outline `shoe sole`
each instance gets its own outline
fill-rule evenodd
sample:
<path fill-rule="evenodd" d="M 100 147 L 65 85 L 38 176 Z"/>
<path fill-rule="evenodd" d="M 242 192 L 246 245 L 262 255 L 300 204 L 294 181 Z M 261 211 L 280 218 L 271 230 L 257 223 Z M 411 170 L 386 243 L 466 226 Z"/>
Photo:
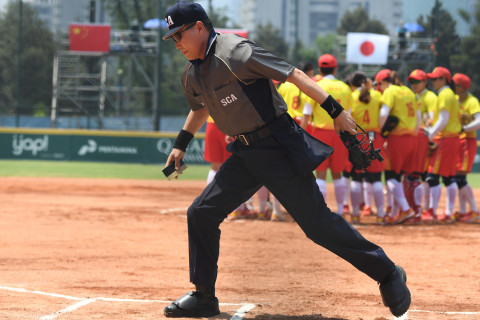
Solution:
<path fill-rule="evenodd" d="M 165 312 L 164 310 L 164 315 L 169 318 L 182 318 L 186 317 L 197 318 L 204 318 L 216 316 L 220 314 L 220 311 L 202 312 L 190 312 L 183 310 L 179 310 L 179 312 Z"/>
<path fill-rule="evenodd" d="M 411 213 L 406 216 L 396 221 L 394 224 L 401 224 L 405 222 L 407 220 L 413 217 L 414 215 L 414 213 L 413 212 L 409 212 Z"/>
<path fill-rule="evenodd" d="M 405 314 L 408 310 L 410 306 L 411 302 L 411 295 L 409 290 L 407 286 L 407 294 L 406 296 L 398 305 L 394 307 L 390 307 L 390 311 L 395 317 L 399 317 Z M 397 270 L 401 275 L 406 285 L 407 280 L 407 276 L 405 270 L 400 266 L 396 265 Z"/>

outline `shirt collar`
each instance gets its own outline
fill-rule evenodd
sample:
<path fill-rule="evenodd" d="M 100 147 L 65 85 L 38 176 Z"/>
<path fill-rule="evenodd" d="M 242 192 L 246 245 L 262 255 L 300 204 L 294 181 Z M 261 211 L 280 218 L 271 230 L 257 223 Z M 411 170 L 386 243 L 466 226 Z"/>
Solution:
<path fill-rule="evenodd" d="M 190 60 L 191 63 L 195 66 L 197 66 L 201 64 L 205 59 L 209 53 L 211 48 L 217 37 L 217 33 L 212 29 L 209 35 L 209 38 L 207 48 L 203 59 Z"/>
<path fill-rule="evenodd" d="M 438 94 L 439 93 L 450 86 L 446 85 L 442 87 L 438 90 Z"/>
<path fill-rule="evenodd" d="M 428 88 L 424 88 L 419 94 L 416 94 L 418 100 L 425 92 L 426 94 L 427 89 Z"/>
<path fill-rule="evenodd" d="M 325 76 L 324 75 L 324 79 L 329 79 L 333 80 L 336 79 L 334 75 L 333 74 L 329 74 Z"/>

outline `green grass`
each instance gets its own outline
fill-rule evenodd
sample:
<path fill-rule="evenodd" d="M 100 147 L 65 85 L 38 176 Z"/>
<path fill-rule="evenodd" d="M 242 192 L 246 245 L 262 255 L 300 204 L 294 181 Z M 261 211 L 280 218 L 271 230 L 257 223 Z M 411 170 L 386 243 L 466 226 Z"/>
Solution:
<path fill-rule="evenodd" d="M 145 179 L 156 180 L 165 179 L 162 170 L 165 165 L 153 164 L 128 164 L 114 163 L 59 161 L 41 161 L 19 160 L 0 160 L 0 177 L 63 177 L 86 178 L 105 178 L 128 179 Z M 183 180 L 205 180 L 209 170 L 209 165 L 190 165 L 179 178 Z"/>
<path fill-rule="evenodd" d="M 56 161 L 6 160 L 0 160 L 0 177 L 62 177 L 85 178 L 101 178 L 161 180 L 165 179 L 162 170 L 165 165 L 153 164 L 133 164 L 90 162 Z M 178 178 L 182 180 L 206 180 L 207 175 L 210 168 L 210 165 L 189 165 L 188 169 Z M 473 188 L 480 188 L 480 173 L 475 172 L 468 175 L 468 180 Z M 327 182 L 331 182 L 330 174 L 327 174 Z"/>

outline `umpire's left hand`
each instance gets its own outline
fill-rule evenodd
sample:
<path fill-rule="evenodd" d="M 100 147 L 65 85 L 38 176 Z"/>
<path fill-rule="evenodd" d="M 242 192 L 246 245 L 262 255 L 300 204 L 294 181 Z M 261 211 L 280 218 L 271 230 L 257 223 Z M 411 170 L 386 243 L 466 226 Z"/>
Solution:
<path fill-rule="evenodd" d="M 341 129 L 348 132 L 352 134 L 356 134 L 357 133 L 356 128 L 356 123 L 352 116 L 348 113 L 346 111 L 342 111 L 333 121 L 334 121 L 334 125 L 336 133 L 339 134 Z"/>

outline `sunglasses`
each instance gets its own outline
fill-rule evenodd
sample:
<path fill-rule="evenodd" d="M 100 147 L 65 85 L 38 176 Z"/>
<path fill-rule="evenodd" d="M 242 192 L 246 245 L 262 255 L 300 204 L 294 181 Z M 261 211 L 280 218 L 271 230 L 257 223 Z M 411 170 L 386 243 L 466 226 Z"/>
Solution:
<path fill-rule="evenodd" d="M 437 80 L 441 78 L 442 77 L 438 77 L 436 78 L 430 78 L 430 79 L 432 82 Z"/>
<path fill-rule="evenodd" d="M 194 23 L 192 24 L 186 28 L 178 32 L 171 36 L 172 39 L 176 42 L 180 41 L 182 37 L 182 33 L 188 30 L 189 29 L 190 29 L 196 25 L 196 23 Z"/>
<path fill-rule="evenodd" d="M 422 81 L 414 79 L 412 80 L 411 81 L 410 79 L 409 84 L 414 85 L 418 84 Z"/>

